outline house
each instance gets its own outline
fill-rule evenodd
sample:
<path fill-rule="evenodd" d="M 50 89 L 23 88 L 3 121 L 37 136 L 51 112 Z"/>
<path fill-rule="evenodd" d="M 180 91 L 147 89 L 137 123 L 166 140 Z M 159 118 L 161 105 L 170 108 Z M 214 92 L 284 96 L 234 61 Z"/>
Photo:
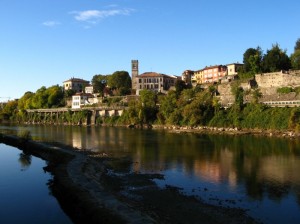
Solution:
<path fill-rule="evenodd" d="M 191 84 L 196 82 L 196 79 L 194 75 L 195 72 L 191 70 L 185 70 L 182 75 L 182 80 L 188 85 L 193 85 Z"/>
<path fill-rule="evenodd" d="M 204 70 L 202 69 L 200 70 L 198 70 L 194 72 L 194 76 L 197 84 L 202 84 L 204 81 Z"/>
<path fill-rule="evenodd" d="M 68 90 L 73 90 L 77 93 L 79 92 L 83 92 L 84 88 L 89 85 L 89 81 L 84 80 L 82 79 L 76 78 L 72 78 L 68 80 L 63 82 L 63 86 L 65 91 Z"/>
<path fill-rule="evenodd" d="M 151 90 L 157 93 L 166 93 L 170 88 L 171 87 L 175 86 L 176 80 L 177 82 L 178 77 L 159 73 L 151 72 L 146 72 L 136 77 L 137 80 L 137 84 L 136 95 L 139 95 L 139 92 L 146 89 Z"/>
<path fill-rule="evenodd" d="M 230 76 L 234 76 L 238 74 L 238 70 L 242 67 L 243 67 L 243 64 L 237 63 L 231 63 L 233 64 L 228 64 L 227 67 L 227 75 Z"/>
<path fill-rule="evenodd" d="M 85 87 L 85 93 L 90 94 L 94 94 L 94 89 L 92 85 L 88 85 L 86 86 Z"/>
<path fill-rule="evenodd" d="M 92 94 L 86 93 L 76 93 L 76 94 L 72 96 L 72 109 L 78 109 L 82 107 L 83 106 L 90 105 L 94 104 L 94 96 Z"/>

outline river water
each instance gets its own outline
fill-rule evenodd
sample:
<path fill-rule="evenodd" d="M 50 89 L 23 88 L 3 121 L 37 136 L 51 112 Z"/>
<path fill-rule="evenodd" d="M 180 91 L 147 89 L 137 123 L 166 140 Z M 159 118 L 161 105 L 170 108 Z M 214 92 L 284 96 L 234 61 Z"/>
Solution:
<path fill-rule="evenodd" d="M 72 223 L 70 219 L 64 213 L 60 207 L 55 197 L 52 196 L 47 185 L 52 178 L 50 174 L 43 171 L 43 167 L 46 167 L 46 162 L 33 156 L 24 154 L 23 152 L 15 148 L 0 143 L 0 209 L 0 223 L 7 224 L 11 224 L 20 223 L 24 224 L 34 223 L 53 224 L 51 223 L 65 224 Z"/>
<path fill-rule="evenodd" d="M 229 207 L 236 207 L 245 209 L 249 215 L 264 223 L 300 223 L 300 139 L 296 140 L 253 136 L 204 135 L 189 133 L 177 134 L 159 130 L 135 130 L 124 128 L 104 127 L 24 126 L 0 126 L 0 133 L 15 133 L 28 129 L 32 134 L 33 138 L 39 140 L 60 142 L 81 149 L 104 153 L 119 153 L 131 157 L 133 162 L 132 171 L 144 173 L 159 173 L 165 175 L 165 180 L 156 180 L 157 184 L 162 187 L 169 185 L 181 188 L 183 193 L 196 196 L 209 203 Z"/>

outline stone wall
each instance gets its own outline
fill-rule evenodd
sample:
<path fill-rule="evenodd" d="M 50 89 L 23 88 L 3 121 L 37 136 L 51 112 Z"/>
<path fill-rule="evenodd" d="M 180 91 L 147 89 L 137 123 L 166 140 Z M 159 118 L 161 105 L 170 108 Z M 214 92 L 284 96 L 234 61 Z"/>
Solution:
<path fill-rule="evenodd" d="M 277 88 L 290 86 L 288 87 L 295 87 L 300 86 L 300 71 L 293 71 L 289 72 L 281 71 L 282 72 L 269 73 L 259 74 L 255 75 L 255 79 L 259 88 Z"/>

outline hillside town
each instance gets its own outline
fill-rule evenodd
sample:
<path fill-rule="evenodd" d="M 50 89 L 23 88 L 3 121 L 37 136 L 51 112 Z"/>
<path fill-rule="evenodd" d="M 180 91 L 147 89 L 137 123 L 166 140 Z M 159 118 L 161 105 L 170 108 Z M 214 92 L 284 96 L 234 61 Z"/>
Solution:
<path fill-rule="evenodd" d="M 212 85 L 217 85 L 217 90 L 216 97 L 218 97 L 220 104 L 224 107 L 228 107 L 234 103 L 234 96 L 230 89 L 233 82 L 237 81 L 238 70 L 244 65 L 240 63 L 235 63 L 224 65 L 207 66 L 204 68 L 196 71 L 186 70 L 183 72 L 181 77 L 155 72 L 146 72 L 139 74 L 139 60 L 131 60 L 132 69 L 131 73 L 132 81 L 132 93 L 138 96 L 142 90 L 150 90 L 156 93 L 160 93 L 167 94 L 169 90 L 174 90 L 176 82 L 180 80 L 184 81 L 185 85 L 194 87 L 199 86 L 206 88 Z M 300 70 L 291 70 L 289 71 L 281 71 L 277 72 L 256 74 L 253 78 L 239 82 L 240 87 L 245 91 L 250 91 L 253 89 L 259 89 L 262 94 L 259 102 L 273 107 L 276 106 L 280 107 L 287 106 L 300 106 L 300 95 L 294 92 L 283 94 L 278 93 L 277 90 L 284 87 L 295 88 L 300 86 Z M 63 87 L 65 91 L 69 90 L 73 90 L 77 93 L 72 96 L 72 102 L 68 104 L 73 108 L 78 108 L 99 103 L 102 99 L 97 92 L 96 94 L 93 87 L 89 81 L 78 78 L 71 78 L 63 82 Z M 245 96 L 245 103 L 250 101 L 249 97 Z M 110 97 L 109 93 L 104 96 Z"/>

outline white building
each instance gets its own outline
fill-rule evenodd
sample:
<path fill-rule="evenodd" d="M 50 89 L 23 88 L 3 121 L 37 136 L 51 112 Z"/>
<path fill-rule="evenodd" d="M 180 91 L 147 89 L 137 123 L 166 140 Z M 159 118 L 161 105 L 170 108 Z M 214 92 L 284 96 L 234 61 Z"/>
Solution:
<path fill-rule="evenodd" d="M 78 93 L 72 96 L 72 108 L 74 109 L 78 109 L 82 107 L 83 106 L 90 105 L 94 104 L 94 96 L 92 94 L 82 93 Z"/>

